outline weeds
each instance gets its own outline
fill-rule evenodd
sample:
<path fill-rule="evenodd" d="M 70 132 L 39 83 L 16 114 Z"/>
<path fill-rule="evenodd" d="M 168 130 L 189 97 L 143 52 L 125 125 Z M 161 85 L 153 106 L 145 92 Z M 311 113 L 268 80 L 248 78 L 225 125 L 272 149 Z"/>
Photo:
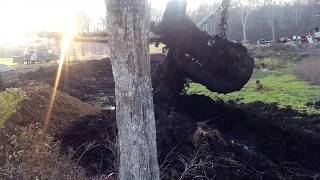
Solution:
<path fill-rule="evenodd" d="M 265 59 L 260 59 L 255 62 L 255 65 L 256 69 L 262 69 L 275 70 L 286 67 L 286 64 L 284 62 L 277 59 L 271 58 L 263 58 Z"/>
<path fill-rule="evenodd" d="M 181 180 L 192 177 L 194 179 L 200 179 L 198 178 L 205 179 L 209 179 L 205 174 L 204 172 L 204 175 L 199 174 L 199 171 L 201 171 L 201 169 L 205 169 L 208 165 L 208 163 L 204 161 L 202 161 L 201 156 L 201 151 L 207 146 L 202 146 L 204 147 L 201 147 L 196 151 L 189 156 L 187 156 L 180 154 L 177 155 L 178 160 L 183 164 L 184 168 L 184 170 L 181 175 L 179 179 L 180 180 Z"/>
<path fill-rule="evenodd" d="M 171 150 L 166 156 L 162 163 L 161 163 L 159 167 L 160 171 L 160 178 L 163 179 L 163 177 L 167 175 L 166 172 L 168 169 L 172 164 L 174 160 L 173 155 L 174 157 L 175 152 L 177 149 L 178 145 L 175 146 L 175 147 L 171 149 Z"/>
<path fill-rule="evenodd" d="M 37 125 L 31 124 L 29 127 L 23 128 L 21 133 L 14 133 L 18 135 L 11 136 L 9 140 L 9 145 L 3 147 L 6 153 L 6 157 L 5 162 L 1 168 L 0 166 L 0 176 L 5 179 L 68 179 L 72 180 L 85 179 L 85 171 L 75 164 L 71 158 L 71 155 L 61 155 L 60 150 L 60 146 L 59 142 L 52 142 L 53 138 L 48 136 L 42 137 L 41 127 Z"/>
<path fill-rule="evenodd" d="M 314 58 L 310 58 L 305 60 L 304 60 L 298 63 L 297 65 L 296 72 L 299 76 L 308 81 L 314 84 L 320 84 L 320 59 Z"/>
<path fill-rule="evenodd" d="M 5 121 L 9 119 L 12 114 L 16 112 L 19 108 L 18 103 L 25 97 L 26 97 L 25 93 L 21 90 L 17 88 L 12 88 L 5 90 L 6 91 L 0 93 L 0 128 L 3 128 Z"/>

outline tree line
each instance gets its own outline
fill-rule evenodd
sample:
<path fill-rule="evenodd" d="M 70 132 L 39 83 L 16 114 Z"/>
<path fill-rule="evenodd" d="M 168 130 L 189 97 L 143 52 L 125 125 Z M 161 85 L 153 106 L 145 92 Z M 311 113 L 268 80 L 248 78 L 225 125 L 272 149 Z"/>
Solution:
<path fill-rule="evenodd" d="M 264 39 L 277 41 L 279 38 L 286 37 L 291 38 L 295 35 L 305 35 L 312 33 L 313 29 L 320 26 L 320 0 L 296 0 L 288 2 L 282 2 L 271 0 L 242 0 L 240 1 L 233 1 L 230 9 L 228 21 L 229 28 L 227 33 L 230 40 L 242 41 L 242 40 L 254 42 L 260 39 Z M 208 14 L 212 11 L 217 11 L 212 20 L 209 24 L 208 32 L 211 34 L 218 34 L 218 25 L 220 21 L 220 11 L 217 10 L 220 5 L 219 2 L 211 3 L 204 3 L 196 9 L 189 12 L 190 17 L 195 23 L 199 22 Z"/>

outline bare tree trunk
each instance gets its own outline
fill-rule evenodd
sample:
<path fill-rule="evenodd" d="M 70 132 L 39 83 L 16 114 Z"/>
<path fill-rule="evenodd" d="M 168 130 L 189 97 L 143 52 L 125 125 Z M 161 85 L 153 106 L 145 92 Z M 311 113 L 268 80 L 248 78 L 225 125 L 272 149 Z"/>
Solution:
<path fill-rule="evenodd" d="M 274 25 L 274 6 L 272 3 L 271 8 L 271 23 L 272 37 L 273 42 L 276 42 L 275 28 Z"/>
<path fill-rule="evenodd" d="M 246 33 L 247 29 L 246 24 L 244 23 L 242 24 L 243 34 L 243 41 L 246 42 L 247 40 L 247 31 Z"/>
<path fill-rule="evenodd" d="M 274 21 L 273 16 L 271 22 L 272 38 L 273 42 L 276 42 L 276 36 L 275 32 Z"/>
<path fill-rule="evenodd" d="M 159 180 L 159 171 L 157 158 L 156 135 L 155 123 L 150 70 L 150 58 L 148 52 L 148 42 L 150 2 L 147 0 L 105 0 L 107 9 L 107 20 L 109 36 L 109 42 L 111 50 L 111 59 L 115 81 L 116 109 L 116 114 L 118 129 L 119 150 L 120 154 L 119 180 Z"/>
<path fill-rule="evenodd" d="M 245 14 L 243 7 L 240 7 L 240 15 L 242 27 L 243 33 L 243 41 L 246 42 L 247 40 L 247 21 L 249 14 L 247 14 L 247 11 Z"/>

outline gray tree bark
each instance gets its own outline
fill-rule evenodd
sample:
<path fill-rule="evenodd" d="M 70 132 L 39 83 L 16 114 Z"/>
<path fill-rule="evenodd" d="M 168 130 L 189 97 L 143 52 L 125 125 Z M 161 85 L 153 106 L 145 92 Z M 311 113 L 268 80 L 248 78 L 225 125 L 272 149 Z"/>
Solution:
<path fill-rule="evenodd" d="M 105 0 L 107 11 L 107 22 L 109 37 L 109 42 L 111 53 L 111 60 L 115 82 L 116 108 L 116 114 L 118 129 L 118 136 L 120 157 L 119 162 L 119 173 L 118 178 L 121 180 L 159 180 L 159 171 L 157 158 L 156 133 L 150 70 L 150 59 L 148 51 L 148 41 L 150 9 L 150 2 L 147 0 Z"/>
<path fill-rule="evenodd" d="M 239 8 L 241 21 L 242 29 L 243 37 L 243 41 L 246 42 L 247 40 L 247 24 L 248 18 L 251 12 L 249 11 L 251 10 L 247 10 L 243 9 L 246 7 L 242 7 L 244 6 L 240 4 Z"/>

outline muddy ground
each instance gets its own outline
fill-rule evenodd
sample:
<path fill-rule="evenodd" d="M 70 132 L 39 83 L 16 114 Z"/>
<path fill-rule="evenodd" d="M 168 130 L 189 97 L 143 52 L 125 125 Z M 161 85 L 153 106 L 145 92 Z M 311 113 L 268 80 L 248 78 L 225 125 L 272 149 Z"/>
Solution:
<path fill-rule="evenodd" d="M 226 103 L 214 101 L 207 97 L 195 95 L 189 96 L 181 94 L 173 101 L 160 103 L 161 99 L 155 99 L 155 104 L 159 161 L 161 168 L 161 175 L 163 179 L 284 179 L 320 179 L 320 115 L 309 116 L 305 114 L 301 114 L 291 109 L 278 109 L 276 105 L 267 105 L 259 102 L 251 104 L 237 104 L 233 102 Z M 62 133 L 55 133 L 55 141 L 61 141 L 62 152 L 68 152 L 73 151 L 73 157 L 81 166 L 85 168 L 88 176 L 92 176 L 103 173 L 110 174 L 116 172 L 116 139 L 115 112 L 111 110 L 103 110 L 102 112 L 82 117 L 64 129 Z M 94 103 L 100 101 L 101 97 L 113 99 L 114 84 L 112 78 L 111 67 L 108 60 L 102 60 L 73 65 L 63 72 L 60 90 L 84 101 Z M 56 68 L 52 67 L 21 75 L 22 80 L 31 79 L 47 82 L 52 85 L 55 77 Z M 113 105 L 112 101 L 104 105 Z"/>

